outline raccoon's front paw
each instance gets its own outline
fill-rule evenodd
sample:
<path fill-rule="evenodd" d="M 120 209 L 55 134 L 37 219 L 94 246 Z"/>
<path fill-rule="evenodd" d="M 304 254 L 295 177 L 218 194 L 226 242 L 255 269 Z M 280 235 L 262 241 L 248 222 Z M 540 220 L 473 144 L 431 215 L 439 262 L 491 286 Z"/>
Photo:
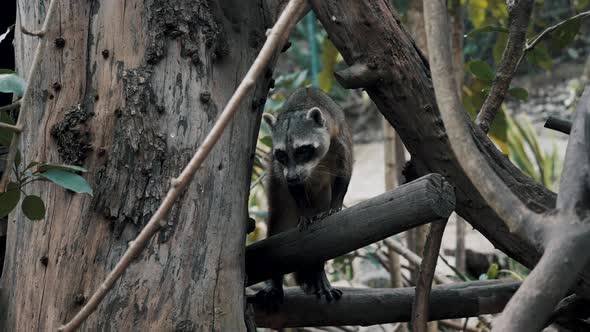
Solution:
<path fill-rule="evenodd" d="M 331 215 L 340 211 L 340 209 L 332 209 L 325 211 L 318 214 L 312 217 L 312 221 L 316 221 L 324 219 Z"/>
<path fill-rule="evenodd" d="M 318 299 L 325 298 L 326 302 L 338 301 L 342 296 L 343 292 L 339 289 L 332 287 L 328 280 L 325 278 L 319 278 L 310 284 L 304 285 L 304 292 L 307 294 L 314 294 Z"/>
<path fill-rule="evenodd" d="M 265 312 L 269 313 L 278 311 L 279 305 L 283 304 L 284 296 L 282 287 L 272 286 L 268 286 L 264 289 L 259 291 L 256 295 L 256 300 L 257 304 L 261 306 L 265 311 Z"/>
<path fill-rule="evenodd" d="M 314 219 L 308 217 L 302 216 L 299 217 L 298 226 L 299 231 L 303 231 L 307 229 L 313 223 Z"/>

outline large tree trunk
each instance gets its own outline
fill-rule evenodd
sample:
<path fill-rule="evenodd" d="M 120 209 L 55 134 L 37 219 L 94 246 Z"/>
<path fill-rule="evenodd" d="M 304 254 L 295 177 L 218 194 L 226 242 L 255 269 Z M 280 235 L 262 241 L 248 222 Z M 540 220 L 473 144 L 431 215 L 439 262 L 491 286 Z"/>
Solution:
<path fill-rule="evenodd" d="M 56 20 L 50 24 L 47 47 L 40 72 L 32 80 L 33 99 L 20 146 L 26 161 L 44 161 L 82 165 L 90 170 L 87 179 L 95 191 L 94 196 L 76 195 L 46 183 L 30 185 L 28 190 L 41 196 L 48 207 L 44 221 L 30 222 L 19 211 L 10 217 L 5 272 L 2 280 L 0 331 L 53 331 L 73 316 L 83 302 L 98 286 L 157 207 L 172 178 L 176 176 L 208 132 L 262 45 L 270 18 L 265 16 L 262 1 L 150 0 L 125 1 L 60 1 Z M 236 331 L 245 329 L 243 309 L 244 264 L 243 260 L 251 161 L 262 103 L 268 87 L 269 76 L 261 81 L 238 114 L 169 216 L 167 226 L 122 277 L 97 310 L 82 327 L 86 330 Z M 19 0 L 17 28 L 21 24 L 31 30 L 37 30 L 46 13 L 48 1 Z M 28 70 L 37 39 L 16 32 L 17 69 L 22 74 Z M 54 42 L 60 36 L 66 41 L 62 49 Z"/>

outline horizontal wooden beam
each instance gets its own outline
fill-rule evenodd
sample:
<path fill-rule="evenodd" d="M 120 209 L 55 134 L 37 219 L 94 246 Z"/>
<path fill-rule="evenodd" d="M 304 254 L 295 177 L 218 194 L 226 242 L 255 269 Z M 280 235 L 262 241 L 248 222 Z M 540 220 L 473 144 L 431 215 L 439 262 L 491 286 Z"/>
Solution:
<path fill-rule="evenodd" d="M 435 220 L 448 218 L 454 209 L 455 197 L 453 187 L 439 174 L 429 174 L 412 182 L 334 214 L 314 223 L 303 232 L 296 229 L 281 233 L 248 246 L 246 250 L 246 262 L 247 284 L 251 285 L 269 278 L 274 275 L 292 272 L 315 263 L 320 263 L 415 227 Z"/>
<path fill-rule="evenodd" d="M 335 302 L 329 303 L 312 295 L 305 295 L 297 286 L 285 290 L 284 302 L 275 313 L 267 313 L 255 303 L 255 295 L 248 296 L 248 302 L 254 304 L 256 323 L 258 327 L 279 328 L 290 327 L 370 325 L 400 322 L 406 322 L 410 320 L 415 287 L 393 289 L 389 288 L 380 289 L 372 288 L 361 289 L 357 288 L 342 289 L 344 294 L 341 299 Z M 501 312 L 505 305 L 520 285 L 520 281 L 511 281 L 491 280 L 483 281 L 463 282 L 433 287 L 430 298 L 429 313 L 429 320 L 438 320 L 477 316 L 483 314 L 491 314 Z"/>

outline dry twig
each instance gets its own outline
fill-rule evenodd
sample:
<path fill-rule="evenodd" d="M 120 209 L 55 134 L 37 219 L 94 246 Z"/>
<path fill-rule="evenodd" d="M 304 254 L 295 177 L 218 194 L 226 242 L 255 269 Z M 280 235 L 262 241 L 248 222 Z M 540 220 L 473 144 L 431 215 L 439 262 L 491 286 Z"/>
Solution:
<path fill-rule="evenodd" d="M 496 114 L 500 109 L 503 102 L 511 81 L 519 63 L 518 59 L 524 54 L 524 47 L 526 43 L 526 34 L 533 6 L 533 0 L 518 0 L 512 2 L 512 5 L 507 5 L 509 13 L 509 30 L 507 44 L 504 50 L 502 58 L 498 66 L 497 73 L 487 96 L 477 117 L 476 121 L 482 130 L 487 133 Z"/>
<path fill-rule="evenodd" d="M 131 244 L 115 267 L 84 306 L 70 322 L 60 327 L 58 331 L 72 331 L 82 324 L 91 313 L 95 310 L 114 284 L 132 262 L 143 250 L 147 245 L 152 237 L 160 230 L 163 221 L 181 193 L 192 180 L 195 173 L 209 154 L 236 112 L 249 91 L 255 86 L 256 81 L 265 71 L 273 56 L 280 51 L 289 33 L 303 12 L 307 10 L 307 0 L 291 0 L 287 5 L 269 34 L 258 56 L 231 98 L 212 129 L 177 179 L 171 180 L 171 187 L 158 209 L 135 240 Z"/>
<path fill-rule="evenodd" d="M 445 218 L 431 223 L 430 231 L 425 244 L 423 257 L 419 276 L 417 280 L 415 296 L 413 301 L 411 322 L 412 332 L 426 332 L 428 328 L 429 301 L 433 278 L 444 231 L 447 221 Z"/>
<path fill-rule="evenodd" d="M 16 125 L 12 128 L 14 132 L 7 156 L 5 170 L 1 179 L 0 180 L 0 192 L 4 192 L 5 189 L 9 182 L 14 161 L 17 153 L 20 134 L 24 127 L 25 112 L 27 112 L 30 107 L 28 105 L 32 96 L 33 77 L 39 70 L 46 44 L 47 44 L 47 38 L 43 38 L 56 11 L 58 0 L 51 0 L 47 12 L 42 28 L 39 32 L 43 32 L 40 37 L 27 78 L 25 91 L 21 100 L 20 101 L 20 109 Z"/>

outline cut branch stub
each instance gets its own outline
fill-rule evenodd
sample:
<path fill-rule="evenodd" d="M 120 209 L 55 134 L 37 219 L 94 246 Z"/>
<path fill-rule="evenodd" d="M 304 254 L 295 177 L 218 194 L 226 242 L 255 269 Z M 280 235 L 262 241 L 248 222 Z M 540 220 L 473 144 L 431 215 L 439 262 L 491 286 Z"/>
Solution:
<path fill-rule="evenodd" d="M 246 271 L 249 285 L 271 278 L 273 275 L 290 273 L 306 266 L 323 262 L 420 225 L 448 217 L 454 209 L 455 199 L 454 191 L 450 184 L 439 174 L 430 174 L 414 181 L 316 222 L 303 232 L 295 229 L 281 233 L 246 247 Z"/>
<path fill-rule="evenodd" d="M 319 300 L 314 296 L 307 295 L 297 288 L 289 288 L 285 290 L 284 304 L 280 305 L 277 312 L 268 313 L 260 307 L 255 305 L 256 321 L 257 327 L 284 328 L 282 327 L 370 325 L 409 321 L 411 316 L 412 304 L 415 292 L 413 287 L 392 289 L 343 289 L 343 297 L 335 302 L 327 303 L 324 299 Z M 469 317 L 500 312 L 520 285 L 519 281 L 511 281 L 507 282 L 495 280 L 457 283 L 433 287 L 429 303 L 429 320 L 436 320 Z M 255 303 L 255 296 L 248 296 L 248 302 Z"/>
<path fill-rule="evenodd" d="M 336 79 L 342 87 L 349 89 L 368 88 L 384 82 L 391 81 L 392 79 L 391 71 L 382 69 L 375 63 L 372 62 L 368 64 L 362 63 L 358 63 L 340 71 L 333 73 Z"/>
<path fill-rule="evenodd" d="M 545 128 L 552 129 L 569 135 L 571 131 L 572 125 L 571 121 L 558 117 L 554 116 L 550 116 L 544 125 Z"/>

